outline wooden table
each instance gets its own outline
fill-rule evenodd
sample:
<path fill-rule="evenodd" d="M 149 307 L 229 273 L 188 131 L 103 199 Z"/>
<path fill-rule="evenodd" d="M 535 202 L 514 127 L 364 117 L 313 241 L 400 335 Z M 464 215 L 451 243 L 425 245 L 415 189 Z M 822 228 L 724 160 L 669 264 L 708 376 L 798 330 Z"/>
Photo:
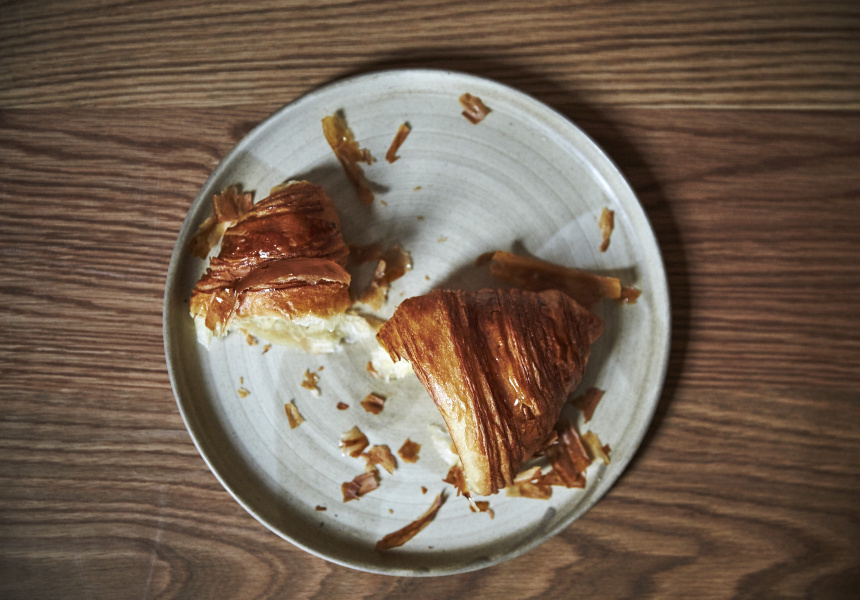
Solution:
<path fill-rule="evenodd" d="M 490 6 L 451 1 L 374 2 L 6 2 L 0 10 L 0 399 L 0 598 L 477 598 L 856 597 L 860 588 L 860 20 L 860 6 L 853 2 L 497 2 Z M 669 372 L 656 417 L 635 460 L 607 497 L 565 532 L 520 558 L 480 572 L 430 579 L 396 578 L 354 571 L 308 555 L 266 530 L 233 500 L 207 469 L 182 424 L 166 373 L 161 330 L 163 285 L 173 245 L 190 202 L 214 166 L 253 125 L 299 95 L 340 77 L 391 67 L 437 67 L 487 75 L 527 92 L 565 113 L 601 144 L 628 177 L 655 227 L 668 270 L 674 323 Z"/>

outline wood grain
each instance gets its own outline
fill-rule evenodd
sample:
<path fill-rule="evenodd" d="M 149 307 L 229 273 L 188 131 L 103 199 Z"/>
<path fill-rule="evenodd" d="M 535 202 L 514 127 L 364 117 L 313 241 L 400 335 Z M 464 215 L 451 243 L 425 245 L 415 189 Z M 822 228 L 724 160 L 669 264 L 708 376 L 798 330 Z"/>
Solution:
<path fill-rule="evenodd" d="M 608 597 L 848 597 L 858 581 L 860 452 L 857 298 L 860 266 L 848 259 L 860 246 L 858 114 L 665 111 L 657 121 L 652 110 L 576 111 L 568 113 L 612 155 L 639 193 L 666 256 L 674 314 L 674 344 L 667 386 L 653 429 L 629 471 L 601 503 L 561 535 L 517 560 L 480 572 L 431 580 L 392 578 L 354 572 L 309 556 L 268 532 L 237 505 L 208 472 L 184 430 L 166 377 L 161 338 L 161 298 L 168 260 L 185 211 L 209 171 L 266 109 L 140 109 L 80 111 L 3 110 L 0 143 L 4 149 L 0 227 L 2 326 L 0 393 L 4 400 L 0 436 L 0 594 L 4 597 L 161 597 L 452 598 L 469 588 L 479 597 L 569 597 L 570 593 Z"/>
<path fill-rule="evenodd" d="M 860 10 L 856 2 L 498 2 L 488 6 L 445 0 L 376 3 L 353 1 L 243 3 L 88 1 L 0 2 L 0 497 L 0 597 L 5 598 L 598 598 L 855 598 L 860 587 L 860 251 Z M 288 101 L 332 79 L 391 66 L 459 69 L 500 80 L 546 101 L 574 120 L 604 148 L 628 177 L 654 226 L 668 271 L 673 315 L 673 346 L 666 386 L 652 426 L 634 462 L 606 497 L 566 531 L 518 559 L 478 572 L 429 580 L 378 576 L 335 566 L 295 548 L 260 526 L 224 491 L 198 455 L 180 419 L 167 378 L 161 335 L 162 294 L 172 247 L 190 202 L 216 164 L 254 125 Z"/>
<path fill-rule="evenodd" d="M 563 102 L 572 91 L 584 105 L 828 108 L 860 108 L 860 7 L 855 1 L 715 2 L 569 2 L 504 0 L 486 8 L 452 0 L 398 1 L 375 3 L 346 0 L 318 2 L 176 3 L 165 0 L 141 3 L 118 0 L 71 1 L 11 2 L 0 14 L 0 107 L 119 106 L 217 106 L 257 104 L 272 107 L 344 74 L 397 66 L 422 66 L 478 72 L 505 82 L 550 84 L 531 85 L 533 92 L 553 103 Z"/>

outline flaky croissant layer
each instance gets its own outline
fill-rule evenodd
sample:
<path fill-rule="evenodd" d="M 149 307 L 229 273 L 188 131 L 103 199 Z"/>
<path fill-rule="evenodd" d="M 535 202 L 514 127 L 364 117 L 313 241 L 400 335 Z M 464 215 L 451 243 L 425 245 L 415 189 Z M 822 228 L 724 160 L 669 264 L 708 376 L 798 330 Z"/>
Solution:
<path fill-rule="evenodd" d="M 588 360 L 591 345 L 602 335 L 603 324 L 601 319 L 559 291 L 551 290 L 538 293 L 515 290 L 483 290 L 476 292 L 435 290 L 429 294 L 405 300 L 378 333 L 378 339 L 394 360 L 407 359 L 443 416 L 461 460 L 470 489 L 480 495 L 492 494 L 512 483 L 522 464 L 540 448 L 555 424 L 568 395 L 580 382 Z"/>

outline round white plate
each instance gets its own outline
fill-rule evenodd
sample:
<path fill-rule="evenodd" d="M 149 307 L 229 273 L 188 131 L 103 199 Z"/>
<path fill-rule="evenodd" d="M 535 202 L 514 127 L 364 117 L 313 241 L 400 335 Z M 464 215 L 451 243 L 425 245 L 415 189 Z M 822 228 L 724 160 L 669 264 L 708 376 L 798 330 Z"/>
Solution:
<path fill-rule="evenodd" d="M 165 294 L 164 331 L 167 362 L 180 412 L 197 447 L 216 477 L 244 508 L 275 533 L 315 555 L 352 568 L 395 575 L 441 575 L 480 569 L 519 555 L 570 525 L 606 492 L 632 458 L 650 422 L 662 388 L 668 358 L 670 319 L 666 277 L 653 232 L 630 186 L 605 154 L 569 120 L 531 97 L 493 81 L 459 73 L 429 70 L 397 70 L 364 75 L 333 83 L 292 102 L 259 125 L 238 144 L 212 173 L 190 208 L 172 255 Z M 586 490 L 555 489 L 550 501 L 506 497 L 504 493 L 488 498 L 495 517 L 470 511 L 467 502 L 443 482 L 448 467 L 434 449 L 428 423 L 443 424 L 435 405 L 414 377 L 386 384 L 371 378 L 365 370 L 369 348 L 357 344 L 335 354 L 317 356 L 275 346 L 263 354 L 264 341 L 253 347 L 240 335 L 214 340 L 208 348 L 198 343 L 187 307 L 191 289 L 207 265 L 187 252 L 188 240 L 211 211 L 211 196 L 233 183 L 254 191 L 257 202 L 275 185 L 288 179 L 308 179 L 324 187 L 340 212 L 344 237 L 349 244 L 398 243 L 411 252 L 415 268 L 394 284 L 382 316 L 389 316 L 402 298 L 423 294 L 436 287 L 476 289 L 493 285 L 484 268 L 473 265 L 477 256 L 492 249 L 524 252 L 558 263 L 615 275 L 643 291 L 638 303 L 624 306 L 604 301 L 596 310 L 606 321 L 605 335 L 595 345 L 581 390 L 593 385 L 607 391 L 592 420 L 580 430 L 594 430 L 612 449 L 610 466 L 591 465 Z M 400 461 L 393 475 L 383 471 L 380 487 L 357 501 L 343 503 L 340 484 L 363 472 L 364 460 L 340 456 L 339 435 L 357 424 L 373 444 L 386 444 L 395 452 L 408 437 L 423 445 L 416 464 Z M 363 169 L 377 191 L 371 208 L 362 206 L 323 136 L 320 120 L 341 110 L 361 146 L 369 149 L 378 161 Z M 433 522 L 404 546 L 385 552 L 374 551 L 375 541 L 419 517 L 443 489 L 449 496 Z M 480 97 L 492 112 L 476 126 L 462 116 L 458 97 L 466 92 Z M 598 218 L 604 206 L 615 210 L 615 228 L 608 251 L 601 254 Z M 383 158 L 402 122 L 412 126 L 394 164 Z M 380 416 L 365 412 L 359 403 L 371 390 L 389 397 Z M 283 403 L 293 400 L 306 422 L 290 430 Z M 319 374 L 319 398 L 301 386 L 306 368 Z M 236 393 L 241 386 L 251 393 L 243 398 Z M 344 412 L 335 408 L 339 401 L 350 405 Z"/>

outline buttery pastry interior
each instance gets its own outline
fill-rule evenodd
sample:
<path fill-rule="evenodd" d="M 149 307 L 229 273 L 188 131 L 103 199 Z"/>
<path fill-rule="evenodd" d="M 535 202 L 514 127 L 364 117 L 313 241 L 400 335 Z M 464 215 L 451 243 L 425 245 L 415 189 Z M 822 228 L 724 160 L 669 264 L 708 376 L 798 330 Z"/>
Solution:
<path fill-rule="evenodd" d="M 407 360 L 441 412 L 460 458 L 469 488 L 480 496 L 492 494 L 512 483 L 522 464 L 540 449 L 557 421 L 568 395 L 579 383 L 586 367 L 591 346 L 603 333 L 603 321 L 560 291 L 483 290 L 476 292 L 435 290 L 426 295 L 410 298 L 401 303 L 390 320 L 380 328 L 377 338 L 393 360 Z"/>
<path fill-rule="evenodd" d="M 349 251 L 342 237 L 338 215 L 331 200 L 320 186 L 306 181 L 288 183 L 273 189 L 271 194 L 248 210 L 224 233 L 218 255 L 210 259 L 210 266 L 195 286 L 191 296 L 190 309 L 201 343 L 239 329 L 274 343 L 298 347 L 310 352 L 328 352 L 338 349 L 342 340 L 372 335 L 373 329 L 362 317 L 346 312 L 351 304 L 349 293 L 350 276 L 345 268 Z"/>

